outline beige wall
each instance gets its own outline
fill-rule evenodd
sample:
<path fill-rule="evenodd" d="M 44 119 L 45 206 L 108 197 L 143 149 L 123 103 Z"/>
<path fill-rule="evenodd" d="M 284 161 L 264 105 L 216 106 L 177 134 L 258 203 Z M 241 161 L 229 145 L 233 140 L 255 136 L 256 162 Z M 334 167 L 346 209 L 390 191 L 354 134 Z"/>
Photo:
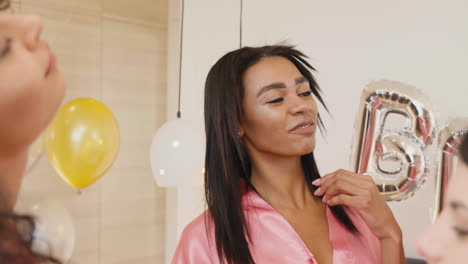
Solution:
<path fill-rule="evenodd" d="M 68 88 L 65 101 L 78 97 L 92 97 L 105 103 L 117 117 L 121 131 L 121 150 L 114 166 L 103 178 L 80 195 L 58 178 L 44 156 L 36 166 L 25 178 L 21 195 L 21 203 L 36 201 L 46 197 L 54 197 L 63 203 L 71 212 L 76 229 L 77 239 L 72 262 L 77 264 L 144 263 L 164 263 L 165 191 L 153 183 L 149 163 L 149 147 L 154 131 L 166 121 L 167 0 L 136 0 L 130 1 L 114 0 L 24 0 L 14 6 L 17 12 L 41 14 L 45 22 L 44 37 L 50 41 L 68 82 Z"/>

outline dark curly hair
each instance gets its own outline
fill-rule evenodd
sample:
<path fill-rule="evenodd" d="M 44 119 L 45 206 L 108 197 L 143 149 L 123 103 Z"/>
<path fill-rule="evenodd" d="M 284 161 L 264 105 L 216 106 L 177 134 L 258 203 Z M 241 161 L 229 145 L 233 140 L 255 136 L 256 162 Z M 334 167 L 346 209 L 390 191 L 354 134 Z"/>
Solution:
<path fill-rule="evenodd" d="M 30 216 L 19 215 L 12 213 L 4 212 L 0 212 L 0 263 L 22 264 L 31 263 L 46 263 L 55 264 L 61 263 L 52 257 L 47 256 L 37 253 L 32 250 L 33 240 L 33 234 L 35 227 L 34 219 Z"/>

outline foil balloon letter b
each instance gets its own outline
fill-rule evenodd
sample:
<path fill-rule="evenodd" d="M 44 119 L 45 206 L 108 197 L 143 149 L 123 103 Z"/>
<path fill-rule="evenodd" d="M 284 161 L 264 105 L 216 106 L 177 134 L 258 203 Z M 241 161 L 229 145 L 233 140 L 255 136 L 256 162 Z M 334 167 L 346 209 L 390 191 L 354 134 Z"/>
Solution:
<path fill-rule="evenodd" d="M 398 82 L 390 81 L 377 81 L 369 84 L 363 92 L 358 114 L 358 119 L 355 126 L 355 135 L 353 145 L 353 164 L 355 172 L 369 175 L 373 177 L 382 196 L 387 200 L 402 200 L 411 196 L 425 181 L 430 169 L 430 146 L 434 140 L 435 132 L 435 120 L 429 100 L 415 88 Z M 392 116 L 404 121 L 395 125 Z"/>

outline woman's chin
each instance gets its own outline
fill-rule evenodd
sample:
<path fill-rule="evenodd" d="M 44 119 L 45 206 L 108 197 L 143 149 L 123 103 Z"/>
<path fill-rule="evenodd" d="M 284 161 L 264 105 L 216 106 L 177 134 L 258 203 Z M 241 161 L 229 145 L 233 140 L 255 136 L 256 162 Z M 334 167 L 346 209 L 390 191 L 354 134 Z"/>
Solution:
<path fill-rule="evenodd" d="M 315 140 L 311 142 L 307 142 L 302 146 L 303 154 L 301 155 L 305 155 L 313 152 L 315 148 Z"/>
<path fill-rule="evenodd" d="M 309 154 L 313 152 L 315 148 L 315 144 L 309 144 L 311 145 L 302 146 L 298 148 L 297 147 L 297 151 L 295 151 L 295 155 L 293 156 L 301 156 Z"/>

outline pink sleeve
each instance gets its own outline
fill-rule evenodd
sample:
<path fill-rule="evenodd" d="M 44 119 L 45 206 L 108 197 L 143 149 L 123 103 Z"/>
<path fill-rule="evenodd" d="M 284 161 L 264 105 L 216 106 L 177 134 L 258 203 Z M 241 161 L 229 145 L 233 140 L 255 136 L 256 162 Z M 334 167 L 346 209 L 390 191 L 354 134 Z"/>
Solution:
<path fill-rule="evenodd" d="M 338 218 L 332 217 L 330 209 L 328 211 L 330 215 L 329 220 L 329 225 L 330 239 L 334 248 L 334 263 L 359 264 L 381 264 L 380 242 L 371 231 L 365 222 L 355 210 L 350 208 L 346 208 L 346 211 L 355 226 L 359 231 L 359 235 L 355 235 L 348 231 L 340 221 L 339 223 Z"/>
<path fill-rule="evenodd" d="M 217 254 L 213 254 L 216 250 L 212 243 L 211 246 L 208 240 L 203 215 L 202 215 L 186 226 L 182 234 L 172 260 L 172 264 L 195 264 L 202 263 L 211 264 L 218 263 Z M 214 238 L 209 241 L 213 241 Z"/>
<path fill-rule="evenodd" d="M 379 239 L 375 236 L 368 226 L 358 213 L 356 210 L 352 209 L 347 212 L 351 212 L 350 216 L 352 217 L 353 222 L 361 233 L 361 242 L 364 242 L 363 247 L 357 247 L 355 250 L 359 252 L 361 249 L 361 254 L 369 254 L 374 260 L 371 262 L 377 264 L 381 263 L 381 248 Z"/>

